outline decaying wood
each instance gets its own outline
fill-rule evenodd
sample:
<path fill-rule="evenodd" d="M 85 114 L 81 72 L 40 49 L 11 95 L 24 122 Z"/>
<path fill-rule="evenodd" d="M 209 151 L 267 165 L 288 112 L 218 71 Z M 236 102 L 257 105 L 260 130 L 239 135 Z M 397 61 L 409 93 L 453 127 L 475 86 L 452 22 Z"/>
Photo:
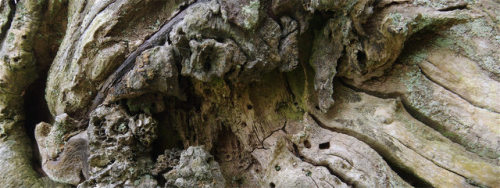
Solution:
<path fill-rule="evenodd" d="M 500 52 L 499 2 L 491 0 L 470 1 L 466 0 L 431 1 L 423 0 L 233 0 L 197 0 L 147 1 L 136 0 L 68 1 L 53 0 L 35 1 L 5 1 L 0 1 L 0 151 L 0 187 L 329 187 L 500 187 Z"/>

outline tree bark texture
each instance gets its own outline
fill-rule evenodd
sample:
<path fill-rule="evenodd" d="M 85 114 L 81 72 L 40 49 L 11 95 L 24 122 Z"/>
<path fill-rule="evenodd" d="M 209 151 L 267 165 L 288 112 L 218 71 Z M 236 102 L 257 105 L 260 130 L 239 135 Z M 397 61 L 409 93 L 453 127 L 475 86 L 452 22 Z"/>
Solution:
<path fill-rule="evenodd" d="M 500 1 L 494 0 L 163 0 L 0 0 L 0 187 L 500 187 Z"/>

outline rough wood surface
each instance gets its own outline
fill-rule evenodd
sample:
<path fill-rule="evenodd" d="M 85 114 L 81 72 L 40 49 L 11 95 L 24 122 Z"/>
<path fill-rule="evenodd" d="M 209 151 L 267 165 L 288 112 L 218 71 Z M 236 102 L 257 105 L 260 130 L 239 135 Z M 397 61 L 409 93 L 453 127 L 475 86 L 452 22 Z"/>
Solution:
<path fill-rule="evenodd" d="M 500 187 L 500 3 L 494 0 L 231 0 L 176 0 L 166 1 L 144 0 L 48 0 L 28 1 L 0 0 L 0 170 L 0 187 L 327 187 Z"/>

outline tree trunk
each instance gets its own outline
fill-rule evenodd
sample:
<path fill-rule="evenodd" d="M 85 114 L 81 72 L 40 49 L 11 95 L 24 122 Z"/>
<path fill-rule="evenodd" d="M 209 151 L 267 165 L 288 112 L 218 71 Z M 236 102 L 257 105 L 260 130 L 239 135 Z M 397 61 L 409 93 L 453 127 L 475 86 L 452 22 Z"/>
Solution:
<path fill-rule="evenodd" d="M 2 187 L 319 187 L 500 187 L 500 11 L 500 2 L 493 0 L 302 0 L 172 0 L 168 1 L 142 0 L 0 0 L 0 179 Z"/>

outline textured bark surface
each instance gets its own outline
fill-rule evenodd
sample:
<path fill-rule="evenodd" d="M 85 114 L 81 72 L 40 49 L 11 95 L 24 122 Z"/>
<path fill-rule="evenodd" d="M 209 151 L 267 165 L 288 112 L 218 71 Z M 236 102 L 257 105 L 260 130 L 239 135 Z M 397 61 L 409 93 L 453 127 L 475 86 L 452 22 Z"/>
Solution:
<path fill-rule="evenodd" d="M 500 2 L 493 0 L 171 0 L 0 0 L 0 187 L 500 187 Z"/>

